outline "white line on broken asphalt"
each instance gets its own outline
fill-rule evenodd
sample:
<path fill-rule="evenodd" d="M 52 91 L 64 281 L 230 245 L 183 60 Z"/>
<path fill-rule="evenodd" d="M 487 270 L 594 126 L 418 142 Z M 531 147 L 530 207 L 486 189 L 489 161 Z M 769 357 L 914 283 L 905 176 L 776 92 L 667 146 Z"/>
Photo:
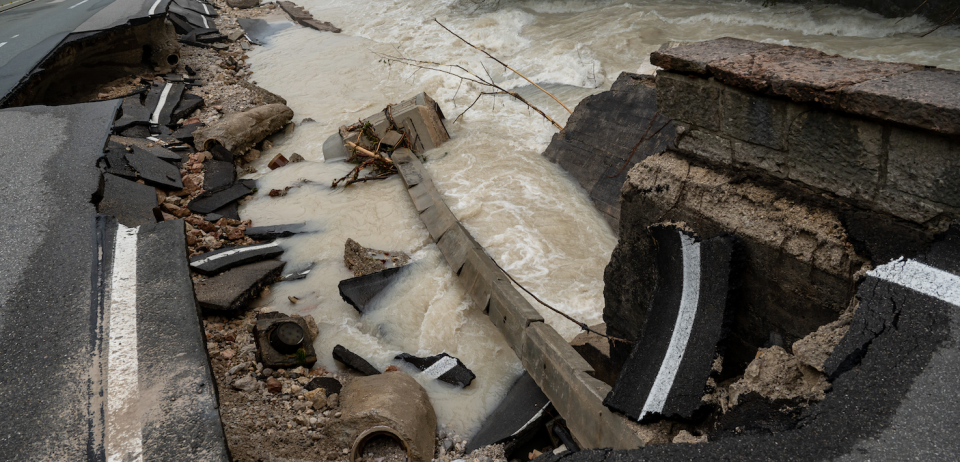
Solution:
<path fill-rule="evenodd" d="M 684 355 L 692 329 L 699 301 L 700 271 L 700 244 L 679 230 L 682 248 L 683 268 L 683 284 L 680 304 L 675 325 L 667 351 L 664 357 L 654 383 L 648 395 L 638 420 L 642 420 L 647 413 L 662 411 L 665 404 Z"/>
<path fill-rule="evenodd" d="M 222 252 L 191 263 L 190 266 L 197 267 L 212 261 L 234 255 L 238 253 L 274 247 L 279 247 L 279 245 L 275 243 L 270 243 L 254 246 L 248 246 Z"/>
<path fill-rule="evenodd" d="M 9 42 L 2 42 L 1 44 L 0 42 L 0 47 L 1 47 L 7 44 Z"/>
<path fill-rule="evenodd" d="M 168 97 L 170 90 L 172 87 L 172 83 L 166 83 L 160 97 L 159 102 L 149 122 L 154 125 L 159 124 L 159 118 Z"/>
<path fill-rule="evenodd" d="M 450 370 L 457 366 L 457 360 L 454 358 L 449 356 L 445 356 L 423 371 L 424 374 L 433 379 L 437 379 Z"/>
<path fill-rule="evenodd" d="M 960 277 L 951 273 L 932 267 L 914 260 L 901 258 L 880 266 L 870 271 L 867 275 L 902 286 L 941 300 L 956 306 L 960 306 Z"/>
<path fill-rule="evenodd" d="M 156 0 L 156 1 L 150 9 L 148 13 L 149 16 L 151 16 L 155 14 L 157 8 L 160 4 L 163 1 L 161 0 Z"/>
<path fill-rule="evenodd" d="M 551 403 L 549 400 L 547 403 L 541 407 L 537 413 L 521 427 L 512 434 L 511 433 L 511 437 L 517 435 L 534 422 L 541 417 L 545 410 Z"/>
<path fill-rule="evenodd" d="M 82 1 L 68 8 L 68 9 L 72 9 L 85 3 L 89 1 L 90 0 L 82 0 Z"/>
<path fill-rule="evenodd" d="M 138 414 L 139 394 L 138 374 L 139 370 L 137 335 L 137 234 L 140 227 L 130 228 L 118 223 L 115 247 L 108 317 L 108 331 L 109 343 L 107 383 L 106 458 L 108 462 L 142 461 L 142 431 Z"/>

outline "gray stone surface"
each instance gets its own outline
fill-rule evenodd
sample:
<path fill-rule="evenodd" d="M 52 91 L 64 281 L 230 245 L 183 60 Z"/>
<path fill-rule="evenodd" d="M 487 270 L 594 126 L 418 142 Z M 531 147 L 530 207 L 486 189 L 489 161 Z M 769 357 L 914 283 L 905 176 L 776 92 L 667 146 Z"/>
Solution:
<path fill-rule="evenodd" d="M 960 207 L 960 142 L 952 138 L 897 128 L 892 128 L 889 137 L 889 151 L 887 163 L 887 180 L 885 188 L 894 194 L 903 193 L 927 200 L 941 206 Z"/>
<path fill-rule="evenodd" d="M 960 72 L 935 69 L 918 71 L 869 81 L 844 88 L 841 94 L 839 105 L 846 111 L 887 121 L 896 122 L 945 134 L 960 135 Z"/>
<path fill-rule="evenodd" d="M 657 106 L 661 108 L 664 115 L 676 121 L 689 123 L 716 132 L 720 132 L 720 97 L 723 87 L 698 78 L 665 72 L 658 74 L 656 82 L 657 90 Z"/>
<path fill-rule="evenodd" d="M 650 87 L 652 80 L 648 77 L 623 72 L 609 91 L 587 97 L 579 103 L 567 122 L 565 129 L 555 135 L 543 155 L 567 171 L 587 192 L 594 205 L 604 216 L 613 228 L 617 229 L 620 209 L 619 192 L 628 172 L 631 167 L 648 156 L 662 151 L 669 145 L 675 135 L 673 126 L 665 116 L 657 116 L 656 91 Z M 637 144 L 645 134 L 649 139 L 638 146 Z"/>
<path fill-rule="evenodd" d="M 728 37 L 723 37 L 718 39 L 671 48 L 663 49 L 653 52 L 650 57 L 651 63 L 667 70 L 685 73 L 708 74 L 707 65 L 711 62 L 744 54 L 772 48 L 776 45 Z"/>

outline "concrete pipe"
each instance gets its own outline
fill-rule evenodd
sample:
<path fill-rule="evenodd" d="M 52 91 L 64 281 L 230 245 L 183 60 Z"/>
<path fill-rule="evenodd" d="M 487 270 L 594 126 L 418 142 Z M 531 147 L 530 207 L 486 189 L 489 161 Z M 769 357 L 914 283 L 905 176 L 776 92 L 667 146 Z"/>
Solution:
<path fill-rule="evenodd" d="M 209 150 L 217 143 L 235 153 L 242 153 L 260 141 L 284 127 L 293 118 L 293 111 L 284 104 L 269 104 L 254 108 L 244 112 L 228 114 L 212 125 L 198 129 L 194 134 L 195 145 L 198 149 Z"/>
<path fill-rule="evenodd" d="M 342 415 L 337 436 L 343 445 L 351 448 L 351 462 L 362 456 L 365 444 L 377 436 L 389 436 L 402 446 L 411 462 L 426 462 L 433 458 L 437 423 L 436 415 L 425 390 L 410 375 L 397 371 L 370 376 L 356 378 L 344 385 L 340 395 Z"/>

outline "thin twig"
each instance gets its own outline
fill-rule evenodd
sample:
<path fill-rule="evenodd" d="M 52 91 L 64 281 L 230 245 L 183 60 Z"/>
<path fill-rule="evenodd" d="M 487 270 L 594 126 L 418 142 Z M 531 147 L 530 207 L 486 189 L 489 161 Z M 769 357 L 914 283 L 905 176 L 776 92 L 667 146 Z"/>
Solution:
<path fill-rule="evenodd" d="M 928 2 L 928 0 L 924 0 L 917 8 L 910 13 L 910 15 L 912 15 L 916 13 L 922 6 Z M 903 16 L 905 17 L 901 17 L 898 21 L 896 21 L 894 25 L 898 24 L 900 22 L 908 16 Z"/>
<path fill-rule="evenodd" d="M 960 7 L 956 8 L 953 13 L 942 22 L 934 28 L 927 32 L 919 36 L 922 38 L 925 37 L 933 32 L 937 30 L 955 17 L 958 11 L 960 11 Z"/>
<path fill-rule="evenodd" d="M 542 305 L 559 314 L 570 321 L 578 325 L 583 330 L 599 335 L 615 342 L 621 342 L 627 344 L 632 344 L 633 342 L 625 339 L 609 336 L 591 329 L 586 323 L 580 322 L 563 312 L 553 307 L 539 298 L 514 279 L 511 275 L 504 270 L 496 261 L 491 258 L 494 263 L 512 282 Z"/>
<path fill-rule="evenodd" d="M 487 56 L 532 84 L 552 98 L 565 109 L 568 113 L 572 114 L 572 110 L 562 103 L 559 99 L 525 76 L 505 63 L 484 50 L 474 45 L 451 30 L 434 18 L 434 21 L 450 33 L 471 47 L 483 53 Z"/>

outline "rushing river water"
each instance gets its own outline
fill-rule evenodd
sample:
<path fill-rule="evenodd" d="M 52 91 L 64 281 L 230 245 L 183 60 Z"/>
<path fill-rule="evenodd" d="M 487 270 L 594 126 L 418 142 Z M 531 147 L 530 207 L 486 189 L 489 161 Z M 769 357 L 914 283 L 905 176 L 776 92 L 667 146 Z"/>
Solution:
<path fill-rule="evenodd" d="M 240 211 L 258 225 L 305 221 L 313 232 L 282 240 L 289 269 L 315 261 L 314 271 L 304 280 L 279 283 L 258 303 L 291 313 L 313 314 L 322 330 L 316 345 L 322 366 L 335 369 L 330 353 L 336 344 L 344 345 L 384 369 L 400 351 L 423 356 L 446 352 L 459 358 L 478 375 L 473 384 L 463 390 L 417 377 L 429 392 L 440 423 L 464 437 L 473 433 L 523 368 L 491 323 L 472 305 L 422 225 L 398 177 L 332 190 L 329 183 L 352 169 L 350 164 L 323 161 L 322 142 L 338 128 L 426 90 L 443 108 L 452 140 L 427 155 L 426 165 L 450 207 L 501 266 L 536 293 L 574 317 L 591 324 L 601 322 L 603 270 L 616 243 L 615 235 L 578 186 L 564 172 L 539 156 L 557 129 L 524 106 L 505 99 L 483 99 L 456 124 L 451 122 L 476 96 L 477 90 L 448 75 L 381 63 L 378 53 L 462 65 L 485 75 L 479 54 L 434 24 L 433 17 L 550 89 L 572 109 L 583 97 L 607 89 L 621 71 L 653 73 L 647 56 L 666 41 L 695 41 L 727 36 L 815 48 L 850 57 L 912 62 L 960 70 L 960 30 L 945 27 L 923 38 L 916 37 L 935 26 L 918 16 L 898 21 L 861 11 L 834 7 L 785 5 L 763 8 L 756 3 L 724 1 L 500 1 L 498 9 L 480 8 L 469 0 L 297 0 L 320 20 L 331 21 L 344 30 L 338 35 L 293 26 L 273 37 L 269 45 L 251 52 L 255 81 L 287 99 L 299 120 L 310 118 L 256 162 L 261 192 Z M 362 317 L 339 297 L 337 282 L 352 276 L 343 263 L 343 246 L 347 237 L 372 248 L 407 251 L 413 258 L 412 269 L 377 300 L 375 308 Z M 502 86 L 522 91 L 563 125 L 568 115 L 563 109 L 488 59 L 482 63 Z M 301 154 L 308 161 L 271 171 L 264 164 L 276 153 Z M 578 333 L 577 327 L 543 308 L 545 319 L 568 340 Z M 295 185 L 284 198 L 266 198 L 265 191 Z M 301 299 L 294 305 L 287 300 L 290 294 Z"/>

